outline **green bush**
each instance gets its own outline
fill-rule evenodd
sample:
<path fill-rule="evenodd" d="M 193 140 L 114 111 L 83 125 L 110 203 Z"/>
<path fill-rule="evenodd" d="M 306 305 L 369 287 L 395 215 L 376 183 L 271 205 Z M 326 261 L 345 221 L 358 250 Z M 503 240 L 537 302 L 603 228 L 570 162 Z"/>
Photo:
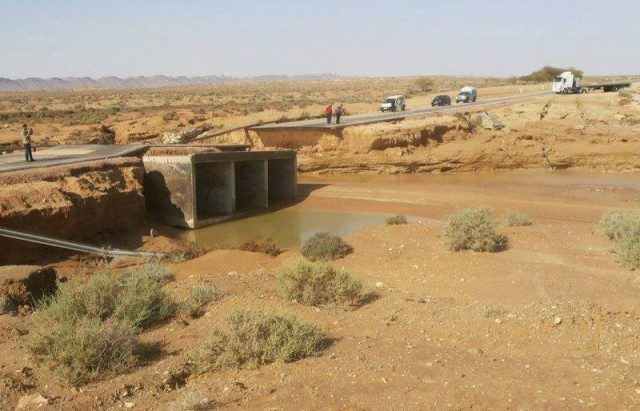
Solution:
<path fill-rule="evenodd" d="M 281 295 L 288 300 L 296 301 L 302 304 L 315 306 L 330 303 L 338 303 L 357 304 L 362 297 L 362 283 L 352 278 L 350 274 L 344 271 L 338 271 L 326 264 L 302 261 L 293 267 L 281 271 L 278 276 L 278 284 Z"/>
<path fill-rule="evenodd" d="M 598 224 L 601 231 L 611 240 L 619 240 L 634 236 L 640 236 L 640 213 L 635 211 L 613 211 L 607 213 L 603 216 Z"/>
<path fill-rule="evenodd" d="M 303 244 L 301 251 L 303 256 L 312 261 L 316 261 L 320 260 L 324 261 L 335 260 L 343 257 L 353 252 L 353 248 L 339 237 L 328 233 L 316 233 Z"/>
<path fill-rule="evenodd" d="M 462 211 L 449 217 L 444 233 L 449 248 L 453 251 L 470 250 L 484 252 L 495 252 L 503 250 L 506 248 L 508 241 L 506 237 L 496 232 L 497 224 L 494 219 L 489 210 L 469 208 Z"/>
<path fill-rule="evenodd" d="M 386 224 L 389 225 L 403 225 L 408 224 L 407 218 L 403 215 L 395 215 L 397 216 L 393 216 L 386 219 Z"/>
<path fill-rule="evenodd" d="M 115 321 L 102 321 L 97 318 L 85 317 L 75 321 L 69 319 L 65 321 L 59 321 L 51 317 L 46 313 L 35 313 L 30 333 L 30 348 L 33 353 L 47 360 L 61 376 L 73 385 L 80 385 L 106 375 L 112 375 L 125 371 L 134 365 L 137 361 L 136 352 L 138 345 L 135 328 L 130 323 Z"/>
<path fill-rule="evenodd" d="M 512 227 L 519 226 L 529 226 L 533 224 L 532 220 L 527 214 L 521 213 L 512 213 L 507 215 L 505 219 L 505 225 Z"/>
<path fill-rule="evenodd" d="M 254 313 L 246 311 L 239 311 L 232 314 L 228 319 L 230 330 L 228 334 L 218 330 L 214 330 L 208 340 L 198 349 L 189 355 L 189 362 L 196 372 L 203 372 L 230 367 L 240 367 L 245 366 L 256 367 L 276 361 L 292 362 L 306 357 L 318 355 L 327 345 L 327 340 L 323 333 L 315 326 L 302 322 L 292 317 Z"/>
<path fill-rule="evenodd" d="M 200 284 L 191 288 L 189 298 L 182 304 L 183 311 L 193 318 L 198 318 L 204 314 L 203 309 L 207 304 L 220 298 L 221 294 L 216 288 L 205 284 Z"/>

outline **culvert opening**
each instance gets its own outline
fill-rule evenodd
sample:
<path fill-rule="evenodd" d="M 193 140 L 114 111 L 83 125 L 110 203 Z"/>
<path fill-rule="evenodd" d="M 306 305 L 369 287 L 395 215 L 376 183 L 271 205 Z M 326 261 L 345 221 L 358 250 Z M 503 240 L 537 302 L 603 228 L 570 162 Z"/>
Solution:
<path fill-rule="evenodd" d="M 196 164 L 196 213 L 198 219 L 204 219 L 229 215 L 234 212 L 234 175 L 233 163 L 229 162 L 221 162 L 217 163 Z"/>
<path fill-rule="evenodd" d="M 235 185 L 236 211 L 244 211 L 267 208 L 268 204 L 267 172 L 266 161 L 262 160 L 258 161 L 240 161 L 235 163 Z"/>
<path fill-rule="evenodd" d="M 270 206 L 274 204 L 290 202 L 295 199 L 296 185 L 296 178 L 295 161 L 292 159 L 277 159 L 268 161 L 268 198 Z"/>

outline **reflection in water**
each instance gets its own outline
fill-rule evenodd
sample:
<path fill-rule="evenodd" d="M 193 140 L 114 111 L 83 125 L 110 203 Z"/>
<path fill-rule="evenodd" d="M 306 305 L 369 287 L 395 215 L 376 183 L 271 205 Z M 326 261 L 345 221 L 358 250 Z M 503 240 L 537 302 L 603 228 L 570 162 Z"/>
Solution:
<path fill-rule="evenodd" d="M 344 236 L 368 226 L 384 224 L 385 220 L 389 215 L 383 214 L 349 213 L 301 210 L 297 209 L 285 209 L 274 212 L 228 222 L 196 230 L 183 232 L 183 238 L 203 248 L 228 247 L 238 246 L 250 240 L 271 239 L 280 247 L 285 248 L 296 247 L 317 232 L 329 232 L 336 235 Z"/>

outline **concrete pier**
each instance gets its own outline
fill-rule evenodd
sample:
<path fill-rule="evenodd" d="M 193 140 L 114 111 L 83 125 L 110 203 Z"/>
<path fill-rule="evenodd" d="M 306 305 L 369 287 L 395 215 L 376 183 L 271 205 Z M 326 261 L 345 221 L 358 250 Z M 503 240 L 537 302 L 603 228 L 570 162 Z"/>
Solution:
<path fill-rule="evenodd" d="M 202 151 L 187 148 L 169 150 L 155 149 L 149 150 L 143 157 L 145 172 L 145 197 L 148 212 L 170 225 L 189 228 L 199 228 L 255 211 L 267 209 L 276 204 L 281 204 L 294 201 L 296 196 L 297 176 L 296 153 L 292 151 L 223 152 L 215 151 Z"/>

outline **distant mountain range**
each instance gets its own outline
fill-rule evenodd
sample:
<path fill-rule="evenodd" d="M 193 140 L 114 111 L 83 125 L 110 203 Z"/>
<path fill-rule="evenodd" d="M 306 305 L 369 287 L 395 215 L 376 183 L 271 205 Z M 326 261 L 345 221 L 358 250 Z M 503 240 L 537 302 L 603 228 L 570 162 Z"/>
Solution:
<path fill-rule="evenodd" d="M 113 76 L 94 79 L 89 77 L 41 78 L 10 79 L 0 77 L 0 91 L 45 91 L 68 90 L 99 89 L 121 89 L 154 88 L 188 86 L 197 85 L 211 85 L 242 81 L 268 81 L 291 80 L 322 80 L 337 79 L 338 75 L 330 74 L 312 74 L 295 76 L 277 75 L 270 75 L 242 78 L 237 78 L 225 76 L 201 76 L 193 77 L 179 76 L 175 77 L 162 75 L 150 76 L 142 76 L 123 78 Z"/>

